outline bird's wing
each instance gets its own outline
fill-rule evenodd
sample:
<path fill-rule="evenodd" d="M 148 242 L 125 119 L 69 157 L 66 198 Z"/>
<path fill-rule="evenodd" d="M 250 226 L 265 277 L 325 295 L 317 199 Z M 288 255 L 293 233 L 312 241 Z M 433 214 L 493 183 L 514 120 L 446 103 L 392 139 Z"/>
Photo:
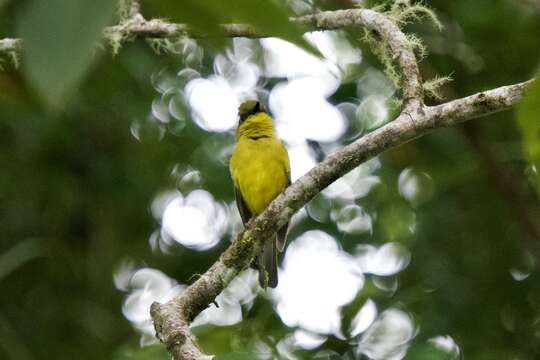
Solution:
<path fill-rule="evenodd" d="M 244 225 L 249 221 L 252 216 L 252 215 L 247 206 L 243 198 L 239 188 L 235 185 L 234 188 L 236 202 L 242 221 Z"/>
<path fill-rule="evenodd" d="M 274 241 L 266 241 L 262 251 L 251 264 L 251 267 L 256 268 L 259 272 L 259 282 L 262 288 L 268 287 L 275 288 L 277 285 L 277 255 L 275 243 Z M 240 189 L 236 185 L 234 188 L 237 206 L 244 225 L 249 221 L 252 216 L 242 196 Z"/>
<path fill-rule="evenodd" d="M 277 247 L 280 252 L 283 252 L 284 249 L 286 244 L 288 232 L 289 225 L 288 221 L 277 233 L 276 243 Z M 287 165 L 286 171 L 287 169 L 287 182 L 284 189 L 288 187 L 291 183 L 290 169 Z"/>

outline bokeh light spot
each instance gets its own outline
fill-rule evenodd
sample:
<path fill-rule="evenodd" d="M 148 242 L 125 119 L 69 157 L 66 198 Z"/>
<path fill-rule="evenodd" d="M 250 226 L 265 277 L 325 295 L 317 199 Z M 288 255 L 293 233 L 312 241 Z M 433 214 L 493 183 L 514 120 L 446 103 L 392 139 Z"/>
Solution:
<path fill-rule="evenodd" d="M 289 326 L 298 326 L 306 330 L 321 334 L 333 334 L 340 337 L 340 307 L 351 301 L 363 285 L 363 277 L 354 258 L 339 248 L 336 240 L 324 232 L 315 230 L 306 232 L 292 242 L 288 248 L 283 263 L 283 269 L 279 272 L 280 280 L 277 288 L 273 293 L 277 306 L 277 310 L 283 322 Z"/>
<path fill-rule="evenodd" d="M 432 178 L 427 173 L 416 170 L 412 168 L 405 168 L 400 174 L 398 178 L 398 189 L 400 194 L 409 201 L 414 204 L 418 204 L 427 201 L 433 196 L 434 190 L 434 186 Z"/>
<path fill-rule="evenodd" d="M 408 347 L 408 343 L 415 334 L 415 329 L 411 318 L 404 312 L 397 309 L 391 308 L 382 313 L 363 335 L 358 347 L 359 353 L 363 354 L 374 360 L 398 360 L 404 358 Z"/>
<path fill-rule="evenodd" d="M 203 129 L 207 131 L 215 131 L 220 132 L 229 130 L 236 126 L 237 119 L 237 110 L 239 102 L 229 84 L 223 78 L 212 75 L 209 79 L 196 79 L 189 82 L 186 87 L 186 94 L 191 108 L 194 121 Z"/>
<path fill-rule="evenodd" d="M 157 218 L 161 218 L 162 227 L 161 232 L 161 239 L 169 246 L 176 242 L 193 249 L 200 250 L 206 250 L 216 245 L 227 230 L 228 226 L 228 221 L 227 212 L 224 205 L 215 201 L 212 195 L 204 190 L 194 190 L 185 197 L 179 192 L 161 194 L 157 197 L 152 206 L 153 215 Z"/>
<path fill-rule="evenodd" d="M 377 317 L 377 307 L 374 301 L 369 298 L 363 305 L 357 314 L 356 314 L 351 323 L 351 330 L 350 335 L 354 337 L 360 334 L 369 328 L 369 327 Z"/>
<path fill-rule="evenodd" d="M 453 360 L 459 359 L 461 355 L 461 351 L 459 347 L 451 336 L 447 335 L 445 336 L 439 336 L 429 339 L 428 342 L 432 344 L 437 348 L 452 356 L 448 359 Z"/>
<path fill-rule="evenodd" d="M 355 204 L 350 204 L 331 212 L 331 219 L 336 222 L 337 227 L 340 231 L 352 234 L 360 234 L 368 232 L 371 233 L 372 229 L 372 217 L 359 206 Z"/>
<path fill-rule="evenodd" d="M 356 250 L 357 258 L 361 267 L 363 272 L 381 276 L 388 276 L 393 275 L 401 271 L 407 267 L 410 261 L 410 252 L 403 246 L 398 243 L 387 243 L 377 248 L 375 246 L 364 244 L 358 245 Z"/>

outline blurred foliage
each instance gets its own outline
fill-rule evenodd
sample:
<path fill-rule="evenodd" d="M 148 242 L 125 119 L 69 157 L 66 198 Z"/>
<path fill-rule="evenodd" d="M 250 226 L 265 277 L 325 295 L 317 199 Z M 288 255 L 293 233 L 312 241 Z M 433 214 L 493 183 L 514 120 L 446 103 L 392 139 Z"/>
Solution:
<path fill-rule="evenodd" d="M 538 174 L 538 169 L 540 169 L 540 84 L 537 80 L 528 92 L 521 105 L 518 120 L 519 125 L 523 136 L 524 150 L 531 164 L 530 172 L 530 177 L 539 195 L 540 195 L 540 177 Z M 540 78 L 540 71 L 538 71 L 536 75 L 536 79 Z"/>
<path fill-rule="evenodd" d="M 213 161 L 207 143 L 220 136 L 208 134 L 189 121 L 180 134 L 156 131 L 138 140 L 129 133 L 133 124 L 146 120 L 155 95 L 150 76 L 164 68 L 180 69 L 184 66 L 176 56 L 155 55 L 143 41 L 124 46 L 117 57 L 92 55 L 103 25 L 111 21 L 111 9 L 108 1 L 0 1 L 0 34 L 25 36 L 22 71 L 6 65 L 0 79 L 0 359 L 168 359 L 164 346 L 139 348 L 139 336 L 120 312 L 124 295 L 114 287 L 113 275 L 123 260 L 159 269 L 182 283 L 191 283 L 193 274 L 203 273 L 227 246 L 226 238 L 212 249 L 200 252 L 177 246 L 168 254 L 151 250 L 147 240 L 158 226 L 148 210 L 157 193 L 177 186 L 169 174 L 174 166 L 196 166 L 202 173 L 205 188 L 218 199 L 232 201 L 233 195 L 226 165 Z M 359 204 L 377 216 L 372 233 L 354 235 L 341 233 L 333 222 L 306 219 L 293 229 L 291 239 L 309 229 L 321 229 L 336 237 L 347 252 L 362 243 L 379 244 L 396 240 L 412 253 L 411 264 L 399 274 L 388 279 L 371 274 L 353 302 L 343 309 L 345 325 L 368 298 L 376 301 L 379 312 L 396 306 L 412 315 L 417 331 L 405 358 L 410 360 L 445 359 L 449 356 L 427 340 L 436 336 L 451 335 L 467 359 L 536 359 L 540 357 L 540 287 L 538 265 L 540 242 L 538 201 L 529 186 L 530 165 L 520 149 L 524 145 L 530 156 L 538 142 L 538 82 L 520 111 L 519 123 L 526 141 L 523 145 L 511 111 L 451 129 L 442 130 L 384 154 L 381 159 L 380 182 Z M 425 79 L 452 73 L 454 81 L 442 89 L 448 98 L 466 96 L 476 91 L 526 80 L 532 75 L 539 61 L 540 14 L 535 6 L 512 0 L 431 0 L 427 3 L 436 11 L 446 28 L 441 34 L 430 26 L 410 25 L 405 28 L 423 38 L 431 54 L 420 65 Z M 243 321 L 235 326 L 220 327 L 207 325 L 194 329 L 204 350 L 218 353 L 220 359 L 246 359 L 263 344 L 271 348 L 294 331 L 283 324 L 269 301 L 259 296 L 251 308 L 243 308 Z M 258 28 L 298 43 L 298 29 L 288 26 L 285 10 L 273 2 L 265 2 L 266 13 L 258 11 L 261 1 L 241 1 L 242 7 L 224 7 L 225 2 L 208 3 L 157 1 L 144 3 L 143 12 L 180 21 L 187 20 L 196 28 L 217 36 L 219 19 L 253 19 Z M 400 173 L 409 167 L 427 172 L 432 180 L 431 196 L 414 203 L 405 200 L 396 187 Z M 316 350 L 295 349 L 295 357 L 313 359 L 324 349 L 329 355 L 320 359 L 354 358 L 353 344 L 331 336 Z M 336 104 L 356 96 L 355 87 L 345 84 L 330 100 Z M 208 48 L 201 72 L 208 76 L 216 50 Z M 343 1 L 319 1 L 329 9 L 343 7 Z M 399 284 L 396 291 L 384 290 L 384 281 Z M 40 100 L 63 109 L 52 114 Z M 373 57 L 365 56 L 370 66 L 381 67 Z M 512 269 L 524 276 L 513 277 Z"/>
<path fill-rule="evenodd" d="M 111 20 L 114 13 L 115 5 L 113 1 L 105 0 L 75 0 L 67 2 L 60 0 L 35 0 L 21 6 L 19 17 L 17 35 L 24 39 L 24 44 L 22 58 L 23 72 L 27 79 L 30 86 L 45 100 L 47 105 L 54 108 L 59 108 L 67 99 L 69 94 L 76 86 L 84 75 L 88 68 L 97 58 L 95 55 L 96 45 L 101 41 L 103 29 Z"/>
<path fill-rule="evenodd" d="M 282 1 L 272 0 L 268 1 L 256 0 L 240 0 L 232 2 L 224 0 L 192 0 L 180 2 L 161 1 L 143 1 L 142 3 L 145 9 L 149 9 L 149 14 L 158 17 L 166 18 L 176 22 L 188 24 L 194 32 L 210 39 L 211 43 L 215 45 L 226 45 L 224 31 L 219 25 L 233 23 L 251 25 L 256 32 L 282 38 L 298 45 L 310 51 L 315 52 L 302 36 L 303 32 L 300 26 L 289 21 L 289 14 Z"/>

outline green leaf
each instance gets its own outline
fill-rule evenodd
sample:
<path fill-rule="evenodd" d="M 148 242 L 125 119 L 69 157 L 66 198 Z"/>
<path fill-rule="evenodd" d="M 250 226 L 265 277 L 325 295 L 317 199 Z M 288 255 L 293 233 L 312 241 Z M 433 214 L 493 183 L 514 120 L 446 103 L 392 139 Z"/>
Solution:
<path fill-rule="evenodd" d="M 537 79 L 527 91 L 523 100 L 518 110 L 517 122 L 521 131 L 523 142 L 523 147 L 526 157 L 530 164 L 531 169 L 528 173 L 533 184 L 538 194 L 540 195 L 540 177 L 538 173 L 540 170 L 540 80 L 540 69 L 536 74 L 535 78 Z"/>
<path fill-rule="evenodd" d="M 176 22 L 188 24 L 196 34 L 212 38 L 226 38 L 226 34 L 218 25 L 232 23 L 250 25 L 258 33 L 283 39 L 293 43 L 309 51 L 318 55 L 317 51 L 303 38 L 303 33 L 307 30 L 299 25 L 289 21 L 289 13 L 281 2 L 269 0 L 237 0 L 233 1 L 223 0 L 190 0 L 179 3 L 163 0 L 158 1 L 149 1 L 147 6 L 158 12 L 155 16 L 166 17 Z"/>
<path fill-rule="evenodd" d="M 212 45 L 221 47 L 225 45 L 225 34 L 223 30 L 219 25 L 221 22 L 220 14 L 215 11 L 208 11 L 202 2 L 189 0 L 180 2 L 161 0 L 157 1 L 153 1 L 142 2 L 142 8 L 144 8 L 146 17 L 150 18 L 154 17 L 158 18 L 162 18 L 179 23 L 187 24 L 193 33 L 202 37 L 210 39 Z"/>
<path fill-rule="evenodd" d="M 101 38 L 103 29 L 112 18 L 115 8 L 114 0 L 33 0 L 21 11 L 18 23 L 18 34 L 24 41 L 22 56 L 23 72 L 29 84 L 39 94 L 49 107 L 58 109 L 66 102 L 73 91 L 97 57 L 95 53 L 96 46 Z"/>
<path fill-rule="evenodd" d="M 7 5 L 9 1 L 10 0 L 0 0 L 0 12 L 3 8 L 3 7 Z"/>

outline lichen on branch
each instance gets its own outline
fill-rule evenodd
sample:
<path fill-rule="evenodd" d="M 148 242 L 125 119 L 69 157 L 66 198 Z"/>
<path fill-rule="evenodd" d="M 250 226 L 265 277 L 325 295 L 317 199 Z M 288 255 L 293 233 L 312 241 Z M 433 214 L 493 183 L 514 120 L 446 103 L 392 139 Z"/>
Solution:
<path fill-rule="evenodd" d="M 386 4 L 378 5 L 372 9 L 383 14 L 400 29 L 413 22 L 419 22 L 426 18 L 440 31 L 444 28 L 434 11 L 421 2 L 414 3 L 410 0 L 395 0 Z M 381 39 L 379 35 L 375 30 L 366 27 L 361 29 L 362 33 L 361 40 L 367 44 L 374 55 L 381 61 L 386 75 L 397 88 L 401 88 L 404 74 L 396 67 L 395 54 L 392 50 L 388 42 Z M 421 61 L 427 54 L 427 50 L 423 42 L 417 35 L 408 33 L 405 35 L 408 45 L 416 55 L 417 61 Z M 437 86 L 441 86 L 448 81 L 431 81 L 427 86 L 424 83 L 423 88 L 430 91 L 426 94 L 439 100 L 439 94 Z M 450 77 L 443 78 L 450 81 Z"/>
<path fill-rule="evenodd" d="M 0 69 L 2 69 L 1 65 L 2 57 L 1 59 L 2 54 L 6 58 L 17 68 L 19 64 L 18 54 L 22 46 L 22 41 L 19 39 L 6 38 L 4 39 L 0 39 Z"/>

